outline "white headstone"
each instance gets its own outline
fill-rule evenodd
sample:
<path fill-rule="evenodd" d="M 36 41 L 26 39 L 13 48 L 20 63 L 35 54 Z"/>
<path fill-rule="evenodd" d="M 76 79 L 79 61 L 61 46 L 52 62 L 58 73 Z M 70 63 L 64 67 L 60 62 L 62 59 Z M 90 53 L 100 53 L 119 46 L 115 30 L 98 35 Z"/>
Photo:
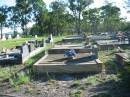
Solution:
<path fill-rule="evenodd" d="M 50 38 L 50 43 L 53 43 L 53 38 L 51 33 Z"/>
<path fill-rule="evenodd" d="M 46 40 L 44 38 L 44 47 L 46 47 Z"/>
<path fill-rule="evenodd" d="M 36 36 L 35 34 L 35 38 L 38 38 L 37 34 Z"/>
<path fill-rule="evenodd" d="M 8 35 L 8 39 L 12 39 L 12 36 L 10 35 Z"/>
<path fill-rule="evenodd" d="M 6 38 L 4 34 L 2 37 L 2 40 L 6 40 Z"/>
<path fill-rule="evenodd" d="M 20 35 L 18 34 L 17 33 L 16 39 L 20 39 Z"/>

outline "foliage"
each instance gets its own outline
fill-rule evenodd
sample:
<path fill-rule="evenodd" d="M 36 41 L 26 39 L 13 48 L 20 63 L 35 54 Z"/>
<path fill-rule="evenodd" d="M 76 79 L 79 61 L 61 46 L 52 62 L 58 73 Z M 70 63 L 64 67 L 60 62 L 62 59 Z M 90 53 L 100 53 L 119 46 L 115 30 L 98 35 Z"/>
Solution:
<path fill-rule="evenodd" d="M 84 91 L 79 90 L 75 90 L 71 92 L 70 92 L 69 96 L 70 94 L 70 97 L 82 97 L 82 92 Z"/>
<path fill-rule="evenodd" d="M 92 3 L 93 3 L 93 0 L 69 0 L 69 7 L 70 9 L 73 13 L 75 20 L 74 18 L 75 22 L 75 27 L 77 32 L 80 33 L 81 31 L 81 27 L 80 29 L 81 23 L 81 21 L 82 11 L 88 6 Z"/>
<path fill-rule="evenodd" d="M 109 3 L 106 5 L 101 7 L 102 12 L 101 13 L 101 17 L 103 21 L 104 27 L 107 29 L 103 29 L 107 32 L 108 32 L 111 31 L 109 32 L 115 31 L 119 31 L 116 29 L 120 29 L 118 28 L 121 20 L 120 15 L 120 8 L 117 7 L 112 5 L 113 4 Z"/>
<path fill-rule="evenodd" d="M 32 8 L 30 2 L 29 4 L 29 0 L 16 0 L 16 6 L 14 7 L 16 7 L 18 11 L 17 12 L 19 23 L 20 21 L 21 29 L 23 30 L 23 34 L 26 35 L 27 35 L 27 25 L 31 20 L 30 21 L 31 17 L 31 12 Z"/>
<path fill-rule="evenodd" d="M 90 9 L 83 11 L 83 21 L 84 23 L 83 24 L 84 28 L 82 29 L 87 30 L 94 34 L 94 32 L 98 31 L 99 29 L 98 30 L 98 25 L 99 25 L 101 20 L 100 19 L 100 9 L 98 8 L 92 8 L 94 9 Z M 85 24 L 85 25 L 84 26 L 84 24 Z M 86 26 L 86 24 L 87 24 L 87 25 Z M 88 26 L 88 24 L 89 24 L 89 25 Z"/>
<path fill-rule="evenodd" d="M 0 22 L 1 34 L 0 33 L 1 37 L 0 37 L 2 40 L 3 31 L 3 27 L 7 26 L 6 23 L 7 18 L 7 14 L 8 10 L 7 11 L 7 6 L 3 6 L 1 7 L 0 8 Z"/>
<path fill-rule="evenodd" d="M 23 34 L 26 35 L 30 34 L 33 35 L 47 35 L 52 33 L 54 35 L 62 35 L 65 33 L 73 33 L 71 34 L 77 33 L 79 34 L 83 32 L 88 32 L 86 33 L 92 32 L 92 34 L 94 34 L 98 32 L 115 32 L 120 30 L 127 31 L 129 30 L 129 24 L 125 19 L 121 18 L 120 17 L 121 13 L 120 12 L 120 8 L 111 3 L 108 3 L 100 8 L 89 8 L 89 7 L 93 2 L 93 0 L 67 0 L 69 1 L 61 0 L 56 0 L 51 3 L 49 7 L 51 9 L 47 9 L 46 5 L 43 0 L 16 0 L 16 4 L 17 5 L 8 7 L 6 6 L 1 6 L 0 9 L 0 18 L 1 34 L 3 33 L 2 29 L 7 26 L 13 29 L 14 35 L 14 37 L 17 33 L 17 29 L 19 26 L 23 30 Z M 36 23 L 30 28 L 27 27 L 28 23 L 32 23 L 30 22 Z M 69 9 L 70 11 L 67 10 Z"/>

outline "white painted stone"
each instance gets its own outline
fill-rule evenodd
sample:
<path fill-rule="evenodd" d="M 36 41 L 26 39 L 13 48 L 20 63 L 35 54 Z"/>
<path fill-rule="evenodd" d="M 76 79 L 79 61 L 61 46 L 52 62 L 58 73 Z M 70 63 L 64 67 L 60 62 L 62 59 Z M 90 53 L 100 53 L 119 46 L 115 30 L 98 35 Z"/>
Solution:
<path fill-rule="evenodd" d="M 8 35 L 8 39 L 12 39 L 12 36 L 10 35 Z"/>
<path fill-rule="evenodd" d="M 2 37 L 2 40 L 6 40 L 6 38 L 4 34 Z"/>
<path fill-rule="evenodd" d="M 35 34 L 35 38 L 38 38 L 37 34 L 36 36 Z"/>
<path fill-rule="evenodd" d="M 16 39 L 20 39 L 20 35 L 18 34 L 17 33 Z"/>
<path fill-rule="evenodd" d="M 50 38 L 50 43 L 51 43 L 55 42 L 53 41 L 53 37 L 51 33 Z"/>

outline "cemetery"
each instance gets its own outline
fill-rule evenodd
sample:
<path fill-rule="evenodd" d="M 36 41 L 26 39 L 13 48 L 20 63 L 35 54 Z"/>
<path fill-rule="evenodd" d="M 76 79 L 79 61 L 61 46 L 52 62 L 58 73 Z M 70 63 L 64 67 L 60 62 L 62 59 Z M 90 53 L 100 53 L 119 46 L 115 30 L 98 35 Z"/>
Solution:
<path fill-rule="evenodd" d="M 129 16 L 130 10 L 130 0 L 72 0 L 1 0 L 0 3 L 0 97 L 130 97 L 130 30 L 130 20 Z"/>

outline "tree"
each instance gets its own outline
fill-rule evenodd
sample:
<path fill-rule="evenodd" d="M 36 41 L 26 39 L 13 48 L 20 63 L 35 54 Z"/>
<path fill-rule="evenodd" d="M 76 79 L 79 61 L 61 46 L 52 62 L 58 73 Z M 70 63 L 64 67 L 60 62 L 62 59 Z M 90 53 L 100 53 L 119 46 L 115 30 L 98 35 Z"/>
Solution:
<path fill-rule="evenodd" d="M 81 21 L 82 11 L 88 6 L 92 3 L 93 3 L 93 0 L 69 0 L 69 7 L 70 9 L 73 13 L 75 17 L 75 20 L 76 24 L 75 22 L 76 26 L 77 29 L 76 29 L 78 32 L 79 34 L 81 31 L 81 27 L 80 29 Z"/>
<path fill-rule="evenodd" d="M 47 31 L 45 31 L 48 27 L 47 28 L 48 24 L 47 23 L 49 18 L 48 15 L 48 9 L 47 11 L 46 6 L 44 2 L 42 1 L 44 0 L 36 0 L 34 3 L 34 0 L 30 0 L 30 2 L 32 6 L 33 20 L 35 23 L 35 24 L 32 28 L 31 30 L 34 36 L 34 34 L 42 35 L 44 31 L 45 32 Z"/>
<path fill-rule="evenodd" d="M 90 9 L 83 11 L 83 17 L 84 25 L 85 25 L 89 26 L 84 28 L 89 28 L 87 30 L 91 31 L 93 34 L 93 32 L 97 32 L 98 28 L 98 26 L 100 23 L 100 9 L 96 8 L 92 8 L 94 9 Z"/>
<path fill-rule="evenodd" d="M 18 14 L 18 10 L 17 7 L 13 6 L 12 6 L 8 8 L 8 13 L 10 17 L 8 21 L 8 25 L 13 29 L 14 35 L 15 37 L 17 34 L 17 33 L 16 29 L 20 23 Z"/>
<path fill-rule="evenodd" d="M 27 24 L 31 21 L 31 17 L 32 7 L 30 2 L 28 1 L 30 0 L 16 0 L 16 6 L 15 6 L 18 11 L 17 10 L 17 14 L 19 18 L 19 20 L 21 27 L 22 30 L 24 35 L 27 35 L 27 30 L 26 32 L 27 26 Z"/>
<path fill-rule="evenodd" d="M 120 8 L 117 7 L 112 5 L 110 2 L 109 4 L 102 7 L 101 8 L 102 12 L 101 10 L 101 17 L 103 21 L 104 28 L 106 28 L 103 30 L 108 32 L 109 31 L 114 32 L 112 31 L 117 31 L 118 29 L 118 25 L 119 27 L 118 23 L 119 24 L 121 20 L 120 15 Z"/>
<path fill-rule="evenodd" d="M 7 6 L 3 6 L 1 7 L 0 8 L 0 21 L 1 33 L 1 40 L 3 36 L 3 26 L 6 26 L 7 13 L 8 11 L 7 10 Z"/>
<path fill-rule="evenodd" d="M 50 7 L 52 10 L 51 15 L 50 13 L 51 17 L 51 18 L 53 22 L 52 26 L 53 24 L 54 35 L 56 35 L 60 34 L 61 31 L 62 33 L 62 29 L 64 26 L 65 22 L 65 18 L 64 17 L 66 5 L 63 1 L 57 1 L 59 0 L 52 2 L 50 6 Z"/>

